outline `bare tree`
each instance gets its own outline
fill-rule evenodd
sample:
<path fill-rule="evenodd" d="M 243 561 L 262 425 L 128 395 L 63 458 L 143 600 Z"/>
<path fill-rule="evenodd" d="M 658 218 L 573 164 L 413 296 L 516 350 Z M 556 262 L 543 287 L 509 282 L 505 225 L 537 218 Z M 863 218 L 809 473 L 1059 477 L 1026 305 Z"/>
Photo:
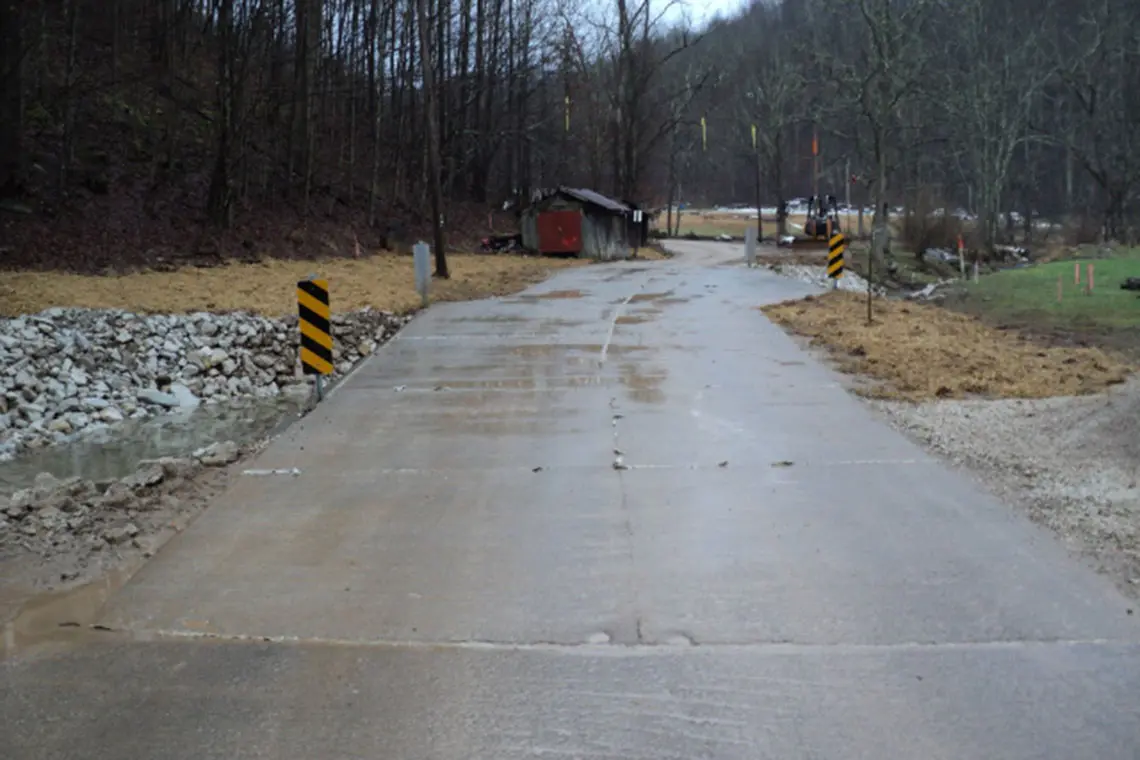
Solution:
<path fill-rule="evenodd" d="M 766 192 L 777 208 L 777 235 L 787 235 L 785 169 L 788 135 L 804 121 L 808 104 L 805 97 L 808 91 L 804 65 L 796 62 L 780 36 L 775 14 L 757 5 L 751 17 L 755 25 L 744 39 L 740 58 L 744 62 L 738 75 L 741 119 L 756 128 L 757 185 Z M 759 207 L 763 204 L 758 197 L 758 215 L 762 217 Z"/>
<path fill-rule="evenodd" d="M 420 41 L 420 57 L 424 86 L 426 119 L 428 127 L 428 182 L 430 187 L 435 263 L 434 277 L 449 278 L 442 217 L 443 211 L 438 103 L 438 92 L 430 53 L 429 36 L 429 19 L 426 8 L 427 0 L 417 0 L 419 37 Z"/>
<path fill-rule="evenodd" d="M 23 59 L 24 55 L 22 2 L 0 2 L 0 195 L 15 191 L 22 181 L 24 159 L 23 142 L 24 117 L 23 78 Z"/>
<path fill-rule="evenodd" d="M 1030 139 L 1030 120 L 1055 72 L 1043 45 L 1042 25 L 1033 24 L 1008 0 L 963 0 L 953 6 L 951 22 L 944 26 L 951 65 L 944 69 L 947 79 L 942 86 L 955 145 L 959 146 L 958 165 L 978 209 L 978 240 L 986 250 L 992 250 L 1004 201 L 1009 202 L 1010 174 L 1016 152 Z M 1049 9 L 1034 8 L 1034 20 L 1039 22 Z"/>
<path fill-rule="evenodd" d="M 1100 0 L 1085 9 L 1067 40 L 1074 52 L 1063 65 L 1061 79 L 1066 87 L 1060 97 L 1068 102 L 1072 128 L 1062 139 L 1096 184 L 1101 196 L 1102 231 L 1105 239 L 1131 238 L 1134 234 L 1127 224 L 1127 202 L 1140 185 L 1140 100 L 1136 96 L 1140 82 L 1140 11 L 1135 4 L 1121 0 Z"/>
<path fill-rule="evenodd" d="M 928 41 L 933 36 L 929 23 L 936 0 L 839 0 L 813 5 L 809 23 L 831 31 L 850 29 L 850 34 L 829 35 L 827 48 L 817 47 L 811 51 L 817 63 L 818 86 L 814 88 L 815 104 L 820 118 L 829 113 L 833 124 L 843 120 L 834 118 L 838 109 L 847 114 L 856 129 L 849 133 L 841 126 L 838 131 L 860 144 L 869 155 L 874 172 L 869 181 L 875 202 L 872 238 L 872 255 L 893 268 L 889 244 L 889 211 L 892 201 L 890 180 L 905 151 L 903 145 L 909 138 L 902 113 L 930 79 Z"/>

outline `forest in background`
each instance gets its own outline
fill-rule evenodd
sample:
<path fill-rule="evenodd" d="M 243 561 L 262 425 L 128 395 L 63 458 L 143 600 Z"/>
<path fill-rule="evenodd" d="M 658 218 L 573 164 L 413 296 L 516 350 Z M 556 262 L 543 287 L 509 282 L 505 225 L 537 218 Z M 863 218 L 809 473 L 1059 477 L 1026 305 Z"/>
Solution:
<path fill-rule="evenodd" d="M 434 219 L 442 215 L 448 248 L 468 247 L 490 228 L 509 229 L 503 203 L 556 184 L 587 187 L 644 205 L 764 203 L 811 193 L 811 136 L 819 131 L 822 190 L 867 205 L 968 209 L 979 218 L 971 233 L 984 250 L 1009 235 L 1016 210 L 1027 234 L 1040 216 L 1069 222 L 1078 238 L 1135 239 L 1140 225 L 1140 4 L 1130 0 L 757 0 L 738 14 L 695 29 L 672 2 L 635 0 L 0 0 L 0 260 L 6 266 L 56 267 L 87 271 L 210 262 L 230 257 L 348 255 L 430 234 Z M 885 246 L 886 218 L 879 218 L 876 247 Z"/>

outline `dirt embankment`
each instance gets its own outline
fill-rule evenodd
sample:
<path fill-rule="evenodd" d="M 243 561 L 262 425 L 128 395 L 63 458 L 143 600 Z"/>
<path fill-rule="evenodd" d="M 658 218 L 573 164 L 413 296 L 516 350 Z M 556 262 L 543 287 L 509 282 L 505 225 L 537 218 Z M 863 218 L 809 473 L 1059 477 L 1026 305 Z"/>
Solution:
<path fill-rule="evenodd" d="M 420 298 L 415 289 L 412 257 L 394 254 L 380 254 L 358 258 L 284 261 L 271 259 L 256 263 L 238 263 L 212 268 L 187 267 L 170 272 L 142 272 L 118 276 L 87 276 L 54 272 L 17 272 L 7 274 L 0 283 L 0 315 L 32 314 L 55 306 L 106 309 L 123 309 L 138 313 L 173 313 L 243 310 L 274 317 L 296 313 L 296 282 L 314 274 L 329 281 L 331 308 L 337 313 L 369 308 L 401 314 L 420 308 Z M 430 292 L 431 301 L 465 300 L 510 294 L 545 279 L 557 270 L 587 264 L 584 260 L 571 258 L 468 254 L 449 256 L 451 279 L 431 281 Z"/>
<path fill-rule="evenodd" d="M 866 297 L 842 291 L 762 308 L 766 316 L 827 350 L 841 370 L 877 381 L 859 391 L 866 396 L 916 401 L 934 398 L 1042 398 L 1094 393 L 1126 380 L 1132 368 L 1122 360 L 1097 348 L 1043 347 L 1013 332 L 988 327 L 975 319 L 934 306 L 880 298 L 873 301 L 873 322 L 868 325 Z"/>

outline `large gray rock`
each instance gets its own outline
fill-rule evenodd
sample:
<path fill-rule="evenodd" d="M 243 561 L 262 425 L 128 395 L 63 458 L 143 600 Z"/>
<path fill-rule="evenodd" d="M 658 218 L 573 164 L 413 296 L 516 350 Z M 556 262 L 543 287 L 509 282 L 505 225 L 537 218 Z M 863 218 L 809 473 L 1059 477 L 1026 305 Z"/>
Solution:
<path fill-rule="evenodd" d="M 179 407 L 184 408 L 195 408 L 199 406 L 201 401 L 187 386 L 180 383 L 173 383 L 169 389 L 169 394 L 175 398 Z"/>
<path fill-rule="evenodd" d="M 148 388 L 138 392 L 137 396 L 140 401 L 168 408 L 175 408 L 180 406 L 179 400 L 175 395 L 157 390 Z"/>
<path fill-rule="evenodd" d="M 218 467 L 227 465 L 237 460 L 240 455 L 240 450 L 236 443 L 232 441 L 215 443 L 194 452 L 194 458 L 206 467 Z"/>
<path fill-rule="evenodd" d="M 144 463 L 138 467 L 135 472 L 119 481 L 125 486 L 136 491 L 156 486 L 162 483 L 166 476 L 165 470 L 161 465 L 154 463 Z"/>

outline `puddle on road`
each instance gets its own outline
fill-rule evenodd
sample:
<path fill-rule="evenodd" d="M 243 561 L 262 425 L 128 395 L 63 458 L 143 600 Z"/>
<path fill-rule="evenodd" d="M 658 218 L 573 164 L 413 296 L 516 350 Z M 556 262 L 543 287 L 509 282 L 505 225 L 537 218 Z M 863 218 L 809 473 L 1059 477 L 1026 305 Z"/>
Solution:
<path fill-rule="evenodd" d="M 674 290 L 668 290 L 670 291 L 651 293 L 643 293 L 635 294 L 632 298 L 628 299 L 630 303 L 641 303 L 651 301 L 658 301 L 661 299 L 668 298 L 674 294 Z"/>
<path fill-rule="evenodd" d="M 446 396 L 444 402 L 422 413 L 411 415 L 402 423 L 409 433 L 442 436 L 476 436 L 487 438 L 514 436 L 546 436 L 582 432 L 580 411 L 575 408 L 551 403 L 550 397 L 543 394 L 506 394 L 491 392 L 486 399 L 474 404 L 463 400 L 472 398 L 470 394 Z"/>
<path fill-rule="evenodd" d="M 565 356 L 564 360 L 570 362 L 595 360 L 601 353 L 603 344 L 535 344 L 506 347 L 496 350 L 509 352 L 513 355 L 530 358 L 562 355 L 567 354 L 585 354 L 594 356 Z M 611 355 L 637 352 L 649 350 L 649 346 L 610 344 L 607 349 L 607 353 Z"/>
<path fill-rule="evenodd" d="M 25 452 L 11 461 L 0 462 L 0 495 L 7 495 L 31 485 L 37 473 L 48 472 L 59 478 L 77 476 L 96 481 L 120 478 L 134 471 L 139 461 L 167 456 L 182 456 L 216 441 L 232 440 L 241 445 L 251 443 L 272 433 L 285 420 L 295 416 L 301 408 L 301 401 L 279 397 L 274 399 L 204 406 L 188 411 L 157 416 L 144 420 L 130 420 L 118 426 L 95 432 L 65 444 Z"/>
<path fill-rule="evenodd" d="M 505 301 L 505 303 L 534 303 L 545 300 L 567 300 L 583 298 L 589 294 L 580 290 L 574 289 L 572 290 L 556 290 L 543 293 L 519 295 L 513 299 Z"/>
<path fill-rule="evenodd" d="M 452 324 L 460 324 L 473 322 L 478 323 L 518 323 L 531 321 L 527 317 L 519 315 L 495 315 L 493 316 L 469 317 L 464 317 L 446 320 L 445 321 Z"/>
<path fill-rule="evenodd" d="M 612 282 L 628 278 L 632 275 L 650 271 L 649 267 L 633 267 L 619 270 L 613 274 L 609 275 L 602 280 L 605 282 Z"/>
<path fill-rule="evenodd" d="M 619 378 L 622 384 L 626 386 L 630 399 L 636 402 L 654 404 L 665 402 L 665 392 L 660 388 L 666 377 L 665 371 L 646 372 L 644 366 L 631 362 L 626 362 L 621 365 Z"/>
<path fill-rule="evenodd" d="M 110 595 L 122 587 L 136 570 L 137 566 L 123 566 L 105 572 L 99 579 L 72 589 L 27 596 L 17 599 L 0 599 L 0 614 L 7 608 L 20 611 L 3 628 L 0 637 L 0 661 L 34 645 L 49 643 L 74 641 L 91 634 L 91 627 Z"/>
<path fill-rule="evenodd" d="M 550 291 L 545 293 L 535 294 L 532 297 L 539 299 L 574 299 L 583 297 L 585 295 L 582 290 L 575 289 L 570 290 L 562 290 Z"/>
<path fill-rule="evenodd" d="M 620 317 L 615 320 L 616 324 L 623 325 L 639 324 L 652 321 L 654 317 L 650 315 L 642 314 L 633 314 L 631 315 L 625 315 Z"/>
<path fill-rule="evenodd" d="M 454 380 L 442 381 L 436 385 L 441 391 L 452 390 L 501 389 L 522 390 L 547 389 L 553 390 L 566 388 L 596 386 L 600 384 L 600 378 L 596 375 L 572 375 L 570 376 L 554 377 L 546 376 L 540 377 L 472 380 Z"/>

